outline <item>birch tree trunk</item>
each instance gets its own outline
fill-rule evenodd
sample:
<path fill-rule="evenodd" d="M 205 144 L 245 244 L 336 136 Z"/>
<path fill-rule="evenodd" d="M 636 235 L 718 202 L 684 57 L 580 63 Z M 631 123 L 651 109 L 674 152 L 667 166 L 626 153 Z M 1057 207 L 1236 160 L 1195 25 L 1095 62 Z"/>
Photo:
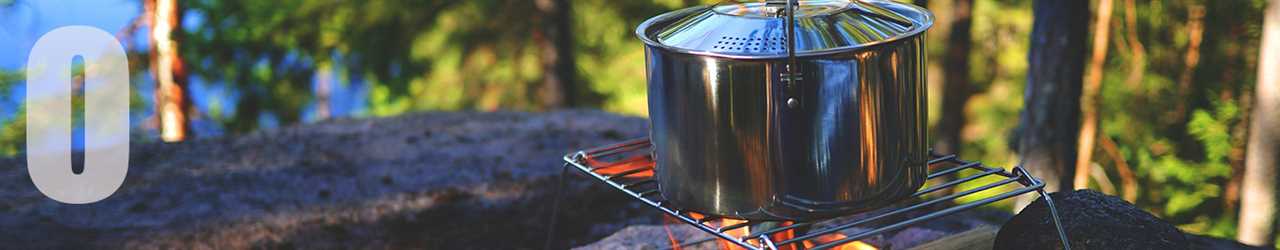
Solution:
<path fill-rule="evenodd" d="M 315 111 L 314 115 L 316 120 L 324 120 L 332 118 L 331 95 L 334 82 L 333 75 L 333 67 L 331 62 L 324 62 L 317 67 L 315 75 Z"/>
<path fill-rule="evenodd" d="M 1277 195 L 1276 191 L 1277 173 L 1280 163 L 1277 158 L 1280 154 L 1280 0 L 1270 0 L 1266 10 L 1259 59 L 1258 73 L 1254 107 L 1252 111 L 1246 153 L 1244 178 L 1242 184 L 1240 215 L 1238 226 L 1237 239 L 1246 244 L 1269 247 L 1275 244 L 1277 203 Z"/>
<path fill-rule="evenodd" d="M 164 142 L 175 142 L 187 139 L 189 132 L 189 118 L 187 112 L 190 108 L 190 102 L 186 90 L 187 74 L 178 51 L 178 40 L 175 34 L 181 23 L 181 17 L 182 13 L 176 0 L 153 0 L 145 2 L 146 11 L 151 29 L 150 36 L 150 47 L 151 71 L 155 78 L 156 90 L 154 95 L 155 101 L 155 113 L 158 118 L 161 137 Z"/>

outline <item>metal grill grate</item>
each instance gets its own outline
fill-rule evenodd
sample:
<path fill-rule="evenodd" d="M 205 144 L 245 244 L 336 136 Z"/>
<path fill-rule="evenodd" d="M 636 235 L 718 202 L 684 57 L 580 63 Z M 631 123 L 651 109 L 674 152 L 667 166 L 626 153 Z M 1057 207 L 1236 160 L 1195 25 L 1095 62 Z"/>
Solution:
<path fill-rule="evenodd" d="M 775 249 L 793 244 L 797 249 L 827 249 L 943 216 L 952 214 L 1031 192 L 1037 192 L 1048 204 L 1059 237 L 1065 249 L 1070 249 L 1055 208 L 1051 199 L 1044 190 L 1044 183 L 1033 177 L 1020 166 L 1008 171 L 1000 168 L 986 166 L 980 163 L 961 160 L 954 155 L 935 156 L 929 162 L 930 168 L 947 167 L 929 174 L 930 183 L 913 195 L 906 204 L 859 214 L 857 219 L 849 220 L 849 216 L 820 221 L 794 223 L 770 221 L 733 220 L 683 211 L 668 206 L 658 191 L 652 172 L 654 163 L 650 157 L 650 142 L 646 137 L 608 146 L 578 152 L 564 156 L 566 169 L 571 168 L 582 172 L 680 221 L 723 239 L 748 249 Z M 989 190 L 1001 192 L 971 202 L 953 204 L 943 203 L 967 196 L 984 196 L 976 193 Z M 976 187 L 962 184 L 976 181 L 985 177 L 994 177 L 996 181 Z M 729 231 L 746 227 L 756 230 L 744 236 L 733 236 Z M 832 237 L 844 230 L 856 227 L 867 229 L 842 237 Z M 918 211 L 924 214 L 903 219 L 898 216 Z M 949 194 L 942 194 L 938 191 L 954 187 L 958 188 Z M 825 242 L 811 242 L 819 238 L 827 239 L 838 238 Z M 784 239 L 777 236 L 786 233 L 795 236 Z M 1001 191 L 1000 187 L 1013 187 L 1010 191 Z M 803 229 L 807 232 L 796 233 L 796 229 Z M 934 212 L 928 209 L 942 207 Z M 942 176 L 955 176 L 949 180 Z M 805 246 L 807 241 L 814 245 Z"/>

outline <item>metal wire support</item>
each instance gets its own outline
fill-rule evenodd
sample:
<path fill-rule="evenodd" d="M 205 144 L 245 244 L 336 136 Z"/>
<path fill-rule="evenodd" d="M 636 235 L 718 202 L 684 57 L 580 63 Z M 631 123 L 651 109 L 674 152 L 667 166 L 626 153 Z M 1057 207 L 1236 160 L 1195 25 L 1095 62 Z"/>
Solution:
<path fill-rule="evenodd" d="M 555 235 L 558 218 L 560 203 L 566 189 L 565 184 L 566 178 L 570 167 L 570 163 L 566 163 L 563 169 L 557 177 L 557 185 L 554 191 L 552 205 L 549 217 L 547 234 L 543 249 L 549 250 L 553 249 L 552 246 Z"/>
<path fill-rule="evenodd" d="M 932 167 L 947 167 L 930 173 L 927 177 L 931 182 L 900 205 L 864 213 L 860 219 L 846 221 L 847 217 L 836 218 L 820 221 L 789 223 L 784 226 L 772 227 L 756 227 L 763 223 L 778 223 L 776 221 L 728 220 L 712 215 L 703 215 L 688 211 L 682 211 L 669 206 L 659 193 L 653 175 L 654 163 L 650 155 L 650 142 L 647 137 L 598 148 L 581 151 L 564 156 L 566 167 L 571 167 L 638 200 L 680 221 L 732 243 L 752 250 L 777 249 L 793 244 L 797 248 L 818 249 L 828 249 L 883 233 L 904 228 L 914 224 L 953 214 L 1035 191 L 1046 201 L 1064 249 L 1071 249 L 1052 200 L 1044 190 L 1045 185 L 1020 166 L 1007 171 L 1002 168 L 986 166 L 981 163 L 961 160 L 954 155 L 934 155 L 928 163 Z M 768 228 L 746 235 L 733 235 L 729 231 L 744 228 Z M 971 196 L 972 202 L 949 204 L 944 202 L 957 202 L 958 198 Z M 832 237 L 856 227 L 864 230 L 853 232 L 843 237 Z M 957 188 L 952 194 L 935 194 L 938 190 Z M 917 211 L 927 211 L 904 219 L 898 216 Z M 789 238 L 774 237 L 784 233 L 792 233 L 803 231 Z M 985 191 L 1001 191 L 984 197 L 976 194 Z M 950 180 L 938 179 L 949 175 L 957 175 Z M 932 207 L 944 207 L 935 211 L 928 211 Z M 836 239 L 820 243 L 819 239 Z"/>

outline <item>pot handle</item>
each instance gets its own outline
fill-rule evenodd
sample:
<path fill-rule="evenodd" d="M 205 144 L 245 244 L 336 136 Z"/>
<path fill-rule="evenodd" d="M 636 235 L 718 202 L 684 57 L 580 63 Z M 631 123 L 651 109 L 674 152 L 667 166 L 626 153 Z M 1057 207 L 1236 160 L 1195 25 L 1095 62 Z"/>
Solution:
<path fill-rule="evenodd" d="M 795 13 L 799 0 L 786 0 L 786 4 L 783 10 L 787 16 L 783 17 L 785 25 L 787 52 L 787 61 L 781 75 L 781 80 L 784 84 L 784 93 L 789 92 L 794 93 L 799 81 L 803 79 L 801 73 L 796 55 Z M 788 108 L 798 108 L 801 104 L 797 97 L 787 97 L 785 103 Z M 782 17 L 781 13 L 777 16 Z M 853 0 L 854 3 L 859 0 Z"/>
<path fill-rule="evenodd" d="M 796 55 L 795 32 L 795 9 L 799 0 L 787 0 L 786 6 L 785 10 L 787 14 L 786 29 L 788 50 L 787 48 L 788 58 L 788 63 L 786 69 L 786 76 L 788 85 L 791 85 L 795 81 L 798 76 L 798 67 Z"/>

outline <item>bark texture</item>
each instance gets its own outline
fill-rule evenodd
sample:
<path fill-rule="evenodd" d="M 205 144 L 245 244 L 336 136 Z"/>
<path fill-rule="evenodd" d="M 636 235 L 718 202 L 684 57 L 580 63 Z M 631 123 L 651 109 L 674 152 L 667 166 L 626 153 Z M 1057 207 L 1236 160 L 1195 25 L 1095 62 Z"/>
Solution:
<path fill-rule="evenodd" d="M 571 3 L 567 0 L 536 0 L 535 4 L 542 23 L 540 28 L 541 34 L 540 44 L 541 62 L 544 74 L 543 81 L 540 92 L 540 97 L 545 108 L 556 108 L 577 106 L 578 102 L 577 98 L 576 65 L 573 55 L 573 45 L 571 12 Z"/>
<path fill-rule="evenodd" d="M 1280 166 L 1280 0 L 1271 0 L 1266 10 L 1259 61 L 1257 84 L 1255 95 L 1255 104 L 1252 111 L 1245 163 L 1245 172 L 1242 184 L 1240 218 L 1238 230 L 1238 240 L 1247 244 L 1259 246 L 1270 246 L 1275 244 L 1277 204 L 1276 184 L 1278 179 L 1277 170 Z"/>
<path fill-rule="evenodd" d="M 1049 191 L 1056 191 L 1072 183 L 1076 158 L 1076 146 L 1080 117 L 1080 100 L 1087 38 L 1086 34 L 1089 15 L 1088 1 L 1036 0 L 1034 4 L 1034 19 L 1029 57 L 1028 80 L 1024 95 L 1024 109 L 1021 114 L 1016 147 L 1022 162 L 1035 176 L 1044 180 Z"/>

